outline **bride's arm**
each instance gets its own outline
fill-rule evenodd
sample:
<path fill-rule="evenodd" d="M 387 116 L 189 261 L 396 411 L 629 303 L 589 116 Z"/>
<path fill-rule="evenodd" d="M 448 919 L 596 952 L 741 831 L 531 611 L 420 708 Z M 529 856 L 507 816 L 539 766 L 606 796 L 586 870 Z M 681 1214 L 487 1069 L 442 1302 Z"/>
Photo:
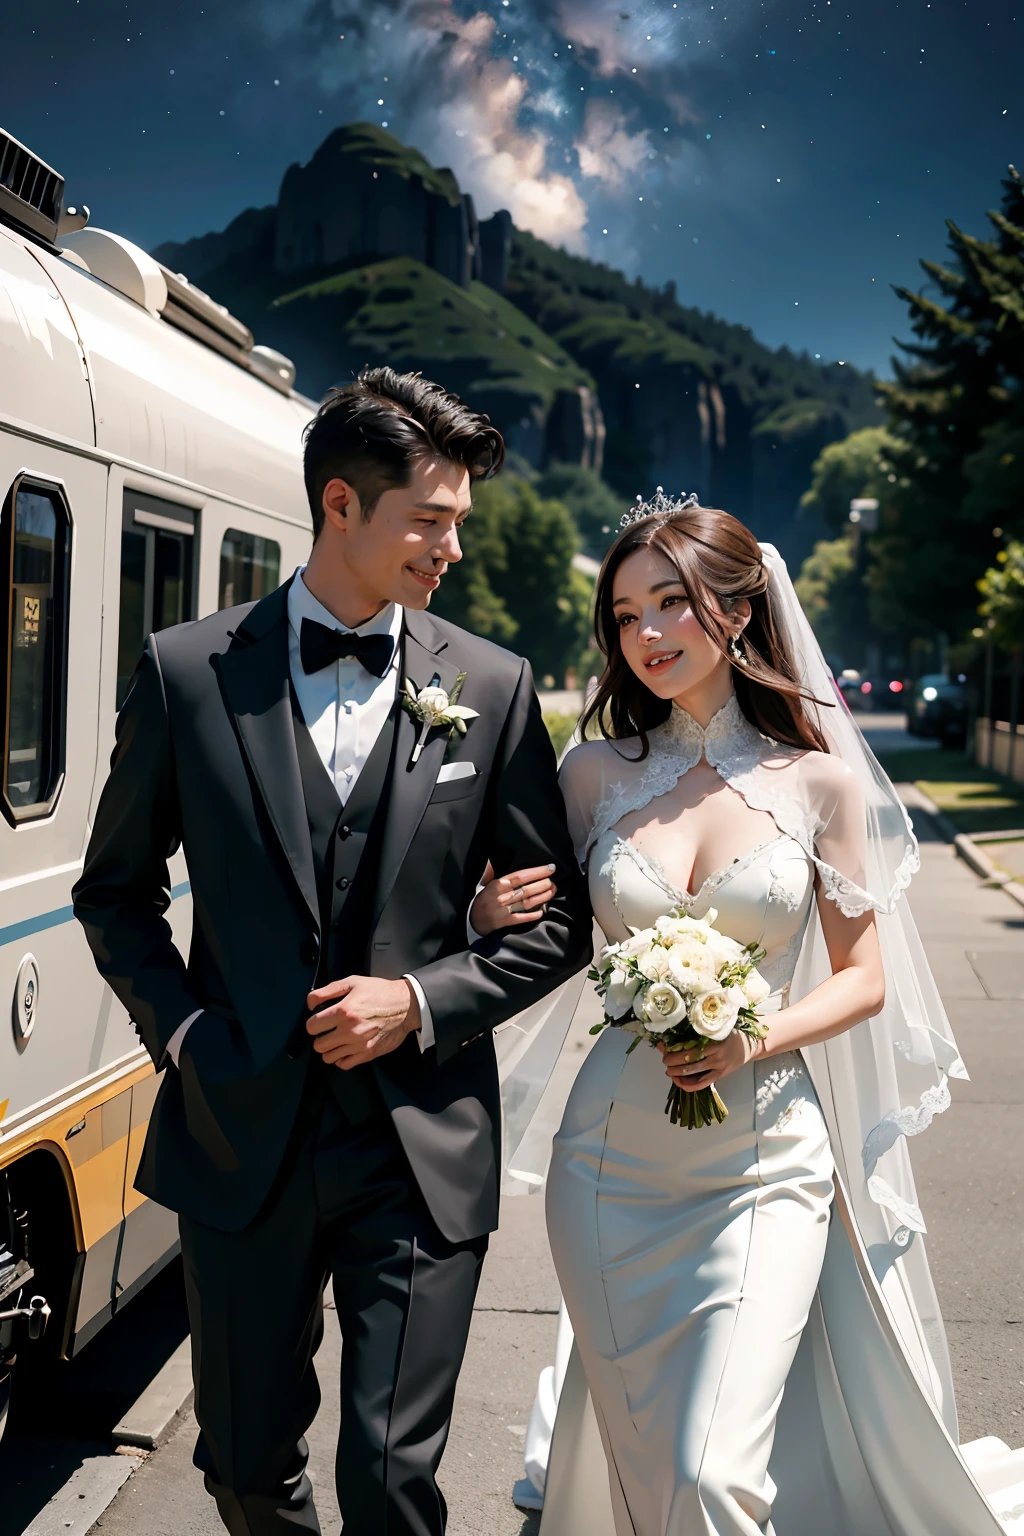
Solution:
<path fill-rule="evenodd" d="M 516 870 L 496 879 L 493 867 L 489 863 L 481 882 L 482 886 L 470 909 L 470 924 L 475 933 L 482 936 L 503 928 L 537 921 L 558 890 L 550 876 L 553 866 Z M 565 803 L 570 834 L 578 851 L 586 842 L 594 807 L 604 791 L 601 771 L 603 745 L 595 743 L 571 748 L 564 759 L 559 774 L 559 784 Z"/>
<path fill-rule="evenodd" d="M 736 1030 L 722 1043 L 708 1046 L 698 1066 L 696 1051 L 666 1055 L 666 1071 L 683 1087 L 692 1092 L 726 1075 L 757 1055 L 777 1055 L 832 1038 L 881 1011 L 885 997 L 885 974 L 868 886 L 865 805 L 857 780 L 840 759 L 810 753 L 801 765 L 806 802 L 813 807 L 820 827 L 815 842 L 817 908 L 833 974 L 792 1006 L 765 1017 L 769 1034 L 760 1042 Z"/>

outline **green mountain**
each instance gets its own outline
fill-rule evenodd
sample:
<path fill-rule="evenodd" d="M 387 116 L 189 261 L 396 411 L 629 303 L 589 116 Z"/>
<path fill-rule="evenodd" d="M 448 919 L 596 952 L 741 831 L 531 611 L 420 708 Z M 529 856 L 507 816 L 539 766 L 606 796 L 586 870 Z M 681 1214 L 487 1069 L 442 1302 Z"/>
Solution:
<path fill-rule="evenodd" d="M 562 395 L 578 401 L 581 393 L 593 395 L 593 379 L 563 348 L 503 296 L 475 279 L 464 290 L 419 262 L 404 258 L 392 258 L 315 281 L 275 299 L 260 324 L 261 334 L 273 334 L 275 344 L 294 358 L 301 355 L 303 372 L 328 381 L 353 375 L 365 364 L 386 363 L 400 371 L 418 369 L 439 380 L 502 424 L 510 446 L 534 463 L 571 451 L 568 443 L 546 441 L 566 412 L 556 408 Z"/>
<path fill-rule="evenodd" d="M 599 469 L 613 490 L 628 500 L 656 489 L 698 491 L 704 501 L 727 507 L 798 560 L 819 531 L 794 519 L 814 461 L 825 444 L 879 420 L 873 379 L 843 365 L 821 366 L 806 356 L 760 345 L 748 329 L 679 304 L 673 284 L 657 290 L 514 229 L 506 212 L 481 222 L 449 169 L 432 167 L 421 154 L 374 125 L 359 123 L 332 131 L 307 164 L 288 167 L 276 205 L 242 212 L 222 231 L 153 252 L 164 264 L 183 271 L 246 322 L 262 341 L 287 353 L 297 363 L 299 388 L 315 396 L 370 362 L 423 371 L 491 415 L 513 449 L 537 468 L 561 461 Z"/>
<path fill-rule="evenodd" d="M 659 291 L 600 264 L 556 250 L 523 231 L 514 232 L 506 293 L 594 376 L 606 426 L 604 477 L 627 497 L 659 480 L 668 489 L 696 489 L 705 501 L 726 507 L 751 525 L 760 536 L 774 538 L 792 559 L 813 536 L 809 522 L 792 527 L 796 507 L 810 480 L 810 467 L 826 443 L 881 420 L 874 379 L 844 364 L 822 365 L 785 347 L 774 351 L 757 342 L 750 330 L 678 303 L 674 283 Z"/>

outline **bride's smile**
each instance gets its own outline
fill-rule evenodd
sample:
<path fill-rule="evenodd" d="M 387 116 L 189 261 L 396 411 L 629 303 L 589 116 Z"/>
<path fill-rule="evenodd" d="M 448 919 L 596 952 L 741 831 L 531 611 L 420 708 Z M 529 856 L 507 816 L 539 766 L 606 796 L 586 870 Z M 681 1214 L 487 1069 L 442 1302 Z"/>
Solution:
<path fill-rule="evenodd" d="M 750 614 L 749 602 L 741 598 L 729 605 L 728 612 L 712 593 L 690 596 L 677 568 L 662 551 L 645 546 L 623 560 L 613 576 L 612 607 L 623 661 L 658 698 L 674 700 L 689 712 L 703 727 L 732 694 L 728 645 L 736 645 Z"/>

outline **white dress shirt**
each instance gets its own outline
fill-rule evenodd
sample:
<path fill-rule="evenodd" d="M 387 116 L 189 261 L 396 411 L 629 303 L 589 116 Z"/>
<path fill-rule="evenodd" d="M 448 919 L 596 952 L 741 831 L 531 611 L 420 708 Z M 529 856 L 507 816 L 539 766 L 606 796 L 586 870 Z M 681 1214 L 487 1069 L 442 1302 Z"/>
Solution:
<path fill-rule="evenodd" d="M 400 643 L 404 610 L 392 603 L 354 631 L 361 636 L 390 634 L 395 644 L 391 665 L 382 678 L 374 677 L 355 657 L 345 657 L 311 675 L 303 671 L 300 652 L 301 625 L 304 617 L 339 631 L 347 629 L 311 594 L 303 579 L 304 566 L 298 569 L 288 592 L 289 648 L 290 673 L 301 711 L 321 761 L 334 782 L 342 806 L 346 802 L 393 707 L 399 683 Z M 414 976 L 405 976 L 419 1003 L 421 1023 L 418 1039 L 422 1051 L 434 1044 L 433 1023 L 426 997 Z M 185 1033 L 203 1010 L 198 1010 L 178 1027 L 168 1045 L 168 1053 L 176 1065 Z"/>

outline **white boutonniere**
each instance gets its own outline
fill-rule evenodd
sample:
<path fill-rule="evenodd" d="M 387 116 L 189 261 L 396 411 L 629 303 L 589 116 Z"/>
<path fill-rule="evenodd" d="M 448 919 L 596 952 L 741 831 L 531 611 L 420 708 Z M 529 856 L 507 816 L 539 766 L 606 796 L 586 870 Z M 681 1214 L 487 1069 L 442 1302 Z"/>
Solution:
<path fill-rule="evenodd" d="M 411 759 L 413 765 L 418 761 L 430 731 L 438 727 L 448 726 L 449 739 L 456 734 L 466 735 L 468 721 L 479 716 L 477 711 L 458 705 L 457 701 L 468 673 L 462 672 L 458 676 L 450 694 L 434 682 L 418 691 L 410 680 L 406 679 L 401 702 L 406 711 L 421 723 L 421 728 Z"/>

